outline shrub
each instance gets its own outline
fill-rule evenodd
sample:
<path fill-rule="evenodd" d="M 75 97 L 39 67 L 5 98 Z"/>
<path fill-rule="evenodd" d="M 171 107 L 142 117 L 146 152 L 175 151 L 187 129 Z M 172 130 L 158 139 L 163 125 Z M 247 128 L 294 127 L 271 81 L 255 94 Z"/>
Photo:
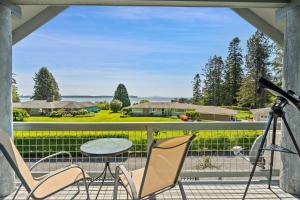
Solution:
<path fill-rule="evenodd" d="M 122 106 L 122 102 L 118 100 L 115 99 L 111 101 L 110 104 L 110 109 L 114 112 L 119 112 L 121 110 Z"/>
<path fill-rule="evenodd" d="M 181 115 L 180 118 L 182 121 L 188 121 L 189 117 L 188 119 L 188 116 L 184 115 Z"/>
<path fill-rule="evenodd" d="M 190 112 L 186 112 L 186 117 L 187 115 L 189 119 L 193 121 L 197 120 L 198 121 L 199 120 L 200 122 L 200 113 L 198 112 L 192 111 L 188 111 Z"/>
<path fill-rule="evenodd" d="M 26 110 L 22 109 L 14 108 L 13 111 L 13 120 L 16 121 L 25 121 L 23 120 L 30 117 L 30 116 Z"/>
<path fill-rule="evenodd" d="M 145 103 L 149 103 L 150 101 L 146 99 L 141 99 L 139 102 L 140 104 Z"/>
<path fill-rule="evenodd" d="M 133 110 L 129 107 L 126 107 L 122 108 L 122 111 L 123 115 L 130 115 L 132 111 Z"/>
<path fill-rule="evenodd" d="M 109 103 L 105 102 L 99 102 L 98 105 L 99 110 L 109 110 L 110 106 L 109 107 Z"/>
<path fill-rule="evenodd" d="M 84 109 L 76 110 L 66 110 L 62 109 L 57 111 L 52 111 L 49 115 L 49 117 L 72 117 L 81 116 L 85 116 L 89 115 L 89 112 L 88 111 Z"/>

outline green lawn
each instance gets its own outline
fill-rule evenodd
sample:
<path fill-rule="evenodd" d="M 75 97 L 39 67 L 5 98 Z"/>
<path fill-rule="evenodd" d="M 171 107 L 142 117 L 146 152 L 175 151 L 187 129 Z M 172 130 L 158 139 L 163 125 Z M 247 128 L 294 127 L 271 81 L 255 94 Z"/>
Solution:
<path fill-rule="evenodd" d="M 94 114 L 96 115 L 92 117 L 67 117 L 55 118 L 35 116 L 29 118 L 24 121 L 29 122 L 179 122 L 182 120 L 178 119 L 175 119 L 167 117 L 129 117 L 131 116 L 125 117 L 121 117 L 122 113 L 111 113 L 111 111 L 103 110 L 98 113 Z"/>

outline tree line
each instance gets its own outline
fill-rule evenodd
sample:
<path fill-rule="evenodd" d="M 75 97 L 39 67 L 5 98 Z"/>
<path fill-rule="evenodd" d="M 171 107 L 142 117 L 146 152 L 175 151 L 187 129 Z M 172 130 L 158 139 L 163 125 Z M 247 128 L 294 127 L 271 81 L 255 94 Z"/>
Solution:
<path fill-rule="evenodd" d="M 233 38 L 229 43 L 227 56 L 225 60 L 220 56 L 216 55 L 209 58 L 204 68 L 204 72 L 201 77 L 199 73 L 195 75 L 192 82 L 193 86 L 193 95 L 192 102 L 195 104 L 221 106 L 237 106 L 251 108 L 258 108 L 268 106 L 273 98 L 266 93 L 258 93 L 257 91 L 259 87 L 258 82 L 260 77 L 263 77 L 273 81 L 278 85 L 281 86 L 283 59 L 283 53 L 281 48 L 272 43 L 268 37 L 263 32 L 257 31 L 248 39 L 247 44 L 246 55 L 243 55 L 243 51 L 240 46 L 241 40 L 237 37 Z M 203 76 L 203 82 L 201 79 Z"/>
<path fill-rule="evenodd" d="M 34 82 L 34 91 L 32 97 L 31 95 L 31 99 L 36 100 L 50 100 L 57 101 L 61 100 L 61 93 L 60 95 L 58 84 L 53 74 L 49 71 L 47 67 L 42 67 L 37 71 L 39 72 L 35 73 L 33 78 Z M 120 83 L 115 91 L 113 99 L 110 103 L 110 107 L 111 107 L 113 111 L 118 111 L 122 108 L 130 106 L 131 104 L 127 90 L 124 84 Z M 13 88 L 12 92 L 13 102 L 20 102 L 20 98 L 18 92 L 17 83 L 14 77 L 13 79 L 13 85 L 12 89 Z"/>

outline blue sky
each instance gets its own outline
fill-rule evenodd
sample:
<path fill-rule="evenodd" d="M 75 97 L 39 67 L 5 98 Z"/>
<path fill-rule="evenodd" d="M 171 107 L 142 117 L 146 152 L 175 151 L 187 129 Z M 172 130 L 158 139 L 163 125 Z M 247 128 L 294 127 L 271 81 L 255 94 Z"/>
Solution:
<path fill-rule="evenodd" d="M 124 83 L 131 95 L 148 96 L 188 97 L 192 95 L 191 82 L 194 75 L 201 72 L 208 58 L 215 54 L 226 57 L 228 42 L 237 35 L 242 41 L 242 48 L 246 50 L 246 41 L 256 29 L 229 9 L 203 8 L 178 8 L 156 7 L 71 7 L 15 45 L 13 49 L 13 70 L 16 75 L 20 94 L 31 95 L 33 88 L 33 74 L 42 66 L 47 66 L 56 78 L 62 95 L 112 95 L 118 83 Z"/>

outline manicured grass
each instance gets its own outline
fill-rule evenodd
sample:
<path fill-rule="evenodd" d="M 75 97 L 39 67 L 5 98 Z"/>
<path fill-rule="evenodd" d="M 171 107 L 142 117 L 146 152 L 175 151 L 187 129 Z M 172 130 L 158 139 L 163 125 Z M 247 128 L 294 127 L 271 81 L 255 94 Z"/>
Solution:
<path fill-rule="evenodd" d="M 167 117 L 129 117 L 131 116 L 125 117 L 120 117 L 123 115 L 120 113 L 112 113 L 111 111 L 105 110 L 100 111 L 100 112 L 95 114 L 95 116 L 89 117 L 67 117 L 55 118 L 40 116 L 33 116 L 25 120 L 27 122 L 179 122 L 182 120 L 178 119 L 175 119 Z"/>
<path fill-rule="evenodd" d="M 252 119 L 253 118 L 253 114 L 249 111 L 239 111 L 237 115 L 237 119 L 240 120 L 245 120 Z"/>

